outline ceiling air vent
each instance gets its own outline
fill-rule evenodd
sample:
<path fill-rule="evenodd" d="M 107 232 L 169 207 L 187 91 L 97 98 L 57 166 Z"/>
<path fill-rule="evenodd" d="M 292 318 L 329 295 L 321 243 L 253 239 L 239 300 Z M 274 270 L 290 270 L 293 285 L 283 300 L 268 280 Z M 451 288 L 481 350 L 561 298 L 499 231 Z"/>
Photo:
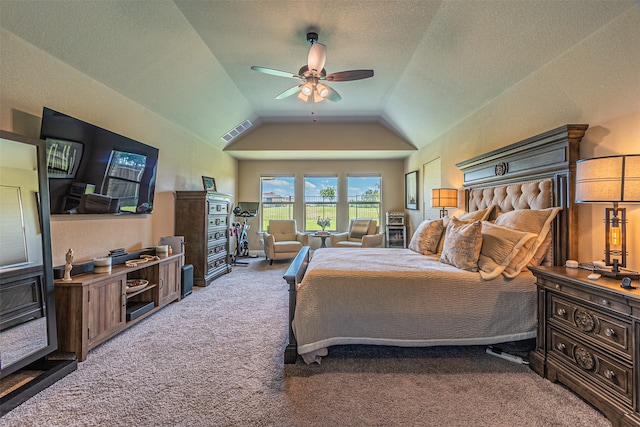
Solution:
<path fill-rule="evenodd" d="M 252 125 L 251 121 L 246 120 L 225 134 L 221 138 L 227 143 L 228 143 L 249 129 Z"/>

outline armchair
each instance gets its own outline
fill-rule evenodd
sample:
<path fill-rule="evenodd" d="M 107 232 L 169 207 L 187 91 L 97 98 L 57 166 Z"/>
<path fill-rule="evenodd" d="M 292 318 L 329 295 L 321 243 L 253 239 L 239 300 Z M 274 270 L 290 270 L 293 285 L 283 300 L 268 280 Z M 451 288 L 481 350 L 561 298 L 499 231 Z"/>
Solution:
<path fill-rule="evenodd" d="M 297 231 L 296 220 L 270 220 L 267 231 L 263 233 L 263 242 L 266 259 L 272 264 L 274 259 L 286 259 L 295 258 L 299 251 L 304 246 L 308 246 L 308 234 Z"/>
<path fill-rule="evenodd" d="M 378 233 L 377 221 L 374 219 L 353 219 L 350 223 L 349 232 L 335 233 L 330 236 L 331 246 L 334 247 L 360 247 L 364 248 L 381 247 L 383 246 L 384 233 Z"/>

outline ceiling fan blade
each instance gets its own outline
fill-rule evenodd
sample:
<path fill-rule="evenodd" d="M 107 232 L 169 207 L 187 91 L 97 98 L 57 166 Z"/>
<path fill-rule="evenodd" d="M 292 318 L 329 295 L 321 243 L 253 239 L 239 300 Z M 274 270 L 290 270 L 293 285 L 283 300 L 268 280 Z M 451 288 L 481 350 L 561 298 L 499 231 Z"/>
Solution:
<path fill-rule="evenodd" d="M 325 77 L 325 80 L 337 82 L 358 80 L 373 77 L 375 71 L 371 70 L 351 70 L 347 71 L 336 72 L 329 74 Z"/>
<path fill-rule="evenodd" d="M 299 75 L 284 71 L 268 68 L 257 66 L 251 66 L 251 69 L 262 73 L 276 76 L 280 77 L 299 78 L 301 77 Z"/>
<path fill-rule="evenodd" d="M 283 99 L 287 97 L 291 96 L 301 91 L 302 85 L 298 85 L 300 86 L 295 86 L 281 93 L 274 98 L 277 99 Z"/>
<path fill-rule="evenodd" d="M 325 99 L 326 99 L 333 102 L 337 102 L 341 100 L 342 98 L 340 94 L 336 91 L 330 87 L 325 85 L 329 92 L 325 97 Z"/>

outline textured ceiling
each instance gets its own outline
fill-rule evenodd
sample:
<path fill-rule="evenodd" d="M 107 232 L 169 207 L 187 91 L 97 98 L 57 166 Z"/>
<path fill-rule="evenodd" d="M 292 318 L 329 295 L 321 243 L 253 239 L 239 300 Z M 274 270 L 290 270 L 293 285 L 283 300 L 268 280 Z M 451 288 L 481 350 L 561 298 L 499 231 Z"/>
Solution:
<path fill-rule="evenodd" d="M 430 1 L 402 0 L 319 1 L 247 0 L 165 0 L 29 1 L 0 0 L 0 26 L 30 43 L 219 148 L 226 147 L 220 136 L 248 118 L 257 124 L 276 122 L 381 122 L 398 136 L 386 150 L 374 147 L 380 157 L 395 157 L 408 151 L 398 150 L 398 138 L 419 149 L 514 85 L 542 67 L 636 4 L 631 0 Z M 327 46 L 326 72 L 368 68 L 376 70 L 373 79 L 329 84 L 343 96 L 342 102 L 303 103 L 296 96 L 276 101 L 274 96 L 297 84 L 298 80 L 261 74 L 249 69 L 253 64 L 295 73 L 305 64 L 309 47 L 304 35 L 311 27 L 319 32 L 319 41 Z M 271 150 L 254 138 L 255 144 L 230 153 L 248 159 L 255 150 Z M 347 157 L 345 149 L 334 157 Z M 269 158 L 278 158 L 277 150 L 270 153 Z"/>

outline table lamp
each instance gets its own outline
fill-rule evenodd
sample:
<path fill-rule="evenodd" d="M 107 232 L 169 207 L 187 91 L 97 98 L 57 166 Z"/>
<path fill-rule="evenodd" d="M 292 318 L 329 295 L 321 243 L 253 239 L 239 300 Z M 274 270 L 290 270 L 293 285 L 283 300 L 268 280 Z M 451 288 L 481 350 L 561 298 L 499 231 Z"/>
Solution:
<path fill-rule="evenodd" d="M 640 154 L 633 154 L 583 159 L 576 162 L 576 203 L 611 203 L 612 207 L 605 208 L 605 257 L 604 261 L 607 266 L 611 266 L 611 272 L 605 271 L 600 273 L 606 276 L 616 278 L 629 277 L 638 278 L 638 274 L 633 272 L 621 272 L 620 268 L 625 269 L 627 262 L 626 231 L 626 208 L 619 207 L 619 204 L 640 203 Z"/>
<path fill-rule="evenodd" d="M 448 213 L 446 209 L 448 207 L 458 207 L 457 201 L 458 191 L 459 190 L 451 188 L 437 188 L 433 189 L 432 188 L 431 203 L 432 208 L 440 208 L 440 218 L 446 217 Z"/>

